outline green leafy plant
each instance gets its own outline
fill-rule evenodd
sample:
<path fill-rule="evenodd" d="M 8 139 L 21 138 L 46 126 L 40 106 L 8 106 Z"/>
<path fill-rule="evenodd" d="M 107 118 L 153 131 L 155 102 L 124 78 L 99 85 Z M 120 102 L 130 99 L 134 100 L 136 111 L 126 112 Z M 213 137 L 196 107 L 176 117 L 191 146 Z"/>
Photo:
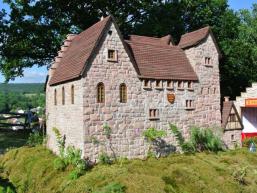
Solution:
<path fill-rule="evenodd" d="M 147 157 L 159 157 L 158 153 L 153 151 L 154 141 L 155 143 L 158 139 L 162 139 L 161 138 L 166 136 L 167 134 L 166 132 L 162 130 L 158 130 L 154 128 L 149 128 L 143 132 L 143 135 L 150 144 L 149 147 L 147 154 Z"/>
<path fill-rule="evenodd" d="M 158 139 L 159 138 L 165 137 L 167 134 L 165 131 L 161 130 L 157 130 L 154 128 L 149 128 L 143 132 L 144 137 L 146 138 L 148 142 L 152 142 Z"/>
<path fill-rule="evenodd" d="M 242 143 L 242 146 L 245 147 L 249 148 L 251 143 L 253 143 L 257 144 L 257 137 L 251 137 L 249 138 L 245 138 Z"/>
<path fill-rule="evenodd" d="M 206 151 L 215 152 L 222 151 L 223 149 L 223 144 L 220 138 L 213 133 L 211 129 L 207 128 L 201 128 L 193 127 L 195 128 L 191 128 L 191 133 L 190 140 L 193 145 L 198 152 Z"/>
<path fill-rule="evenodd" d="M 111 136 L 111 131 L 112 133 L 111 128 L 108 124 L 104 124 L 103 127 L 104 134 L 107 138 L 108 140 Z"/>
<path fill-rule="evenodd" d="M 57 142 L 59 148 L 60 158 L 55 159 L 54 164 L 54 168 L 57 170 L 65 170 L 68 165 L 71 165 L 75 167 L 75 169 L 71 171 L 70 176 L 69 174 L 69 179 L 76 179 L 80 176 L 88 169 L 88 165 L 87 161 L 81 158 L 82 156 L 82 151 L 79 149 L 77 149 L 73 146 L 68 146 L 65 150 L 65 137 L 61 135 L 60 131 L 56 128 L 53 128 L 53 130 L 56 136 Z"/>
<path fill-rule="evenodd" d="M 60 131 L 56 128 L 55 127 L 52 129 L 55 134 L 57 143 L 58 144 L 59 152 L 60 156 L 63 157 L 64 157 L 65 149 L 65 137 L 61 135 Z"/>
<path fill-rule="evenodd" d="M 54 161 L 54 168 L 55 170 L 64 171 L 66 167 L 66 165 L 63 159 L 62 159 L 58 157 L 58 159 L 57 157 Z"/>
<path fill-rule="evenodd" d="M 107 153 L 103 152 L 99 155 L 98 159 L 100 164 L 102 164 L 107 165 L 112 164 L 112 161 L 110 157 Z"/>
<path fill-rule="evenodd" d="M 190 137 L 189 141 L 186 142 L 180 130 L 174 125 L 170 124 L 170 128 L 183 152 L 186 153 L 190 153 L 206 151 L 215 152 L 224 150 L 223 149 L 223 144 L 220 138 L 213 133 L 211 129 L 194 127 L 190 129 L 191 131 Z"/>
<path fill-rule="evenodd" d="M 40 132 L 36 131 L 37 132 L 30 133 L 29 137 L 27 141 L 27 145 L 31 146 L 42 145 L 44 141 L 44 137 L 43 136 Z"/>

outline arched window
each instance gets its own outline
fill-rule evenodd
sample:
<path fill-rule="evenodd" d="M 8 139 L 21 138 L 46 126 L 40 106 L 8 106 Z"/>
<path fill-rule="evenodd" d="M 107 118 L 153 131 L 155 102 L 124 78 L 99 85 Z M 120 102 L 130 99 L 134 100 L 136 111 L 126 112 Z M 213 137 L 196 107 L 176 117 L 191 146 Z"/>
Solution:
<path fill-rule="evenodd" d="M 63 86 L 62 89 L 62 105 L 65 105 L 65 90 Z"/>
<path fill-rule="evenodd" d="M 97 88 L 97 102 L 100 103 L 104 103 L 105 97 L 105 93 L 104 84 L 102 83 L 98 83 Z"/>
<path fill-rule="evenodd" d="M 54 105 L 57 105 L 57 90 L 55 88 L 54 93 Z"/>
<path fill-rule="evenodd" d="M 126 83 L 125 85 L 124 83 L 120 85 L 120 102 L 122 103 L 126 103 L 127 101 L 127 90 Z"/>
<path fill-rule="evenodd" d="M 74 104 L 74 85 L 72 85 L 71 88 L 71 104 Z"/>

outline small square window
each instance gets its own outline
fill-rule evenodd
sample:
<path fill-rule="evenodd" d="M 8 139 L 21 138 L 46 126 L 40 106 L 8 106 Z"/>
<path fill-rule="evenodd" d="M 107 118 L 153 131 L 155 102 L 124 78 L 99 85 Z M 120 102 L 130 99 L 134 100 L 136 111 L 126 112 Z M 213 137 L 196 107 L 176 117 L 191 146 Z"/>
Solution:
<path fill-rule="evenodd" d="M 209 57 L 205 57 L 205 65 L 207 66 L 211 66 L 212 64 L 211 58 Z"/>
<path fill-rule="evenodd" d="M 184 89 L 184 85 L 183 81 L 178 81 L 178 89 L 183 90 Z"/>
<path fill-rule="evenodd" d="M 108 56 L 108 61 L 117 61 L 117 52 L 115 50 L 109 49 L 108 50 L 108 54 L 107 58 Z"/>
<path fill-rule="evenodd" d="M 151 84 L 150 80 L 146 79 L 147 80 L 143 80 L 143 82 L 144 88 L 148 89 L 151 88 Z"/>
<path fill-rule="evenodd" d="M 167 88 L 169 89 L 173 89 L 174 86 L 173 81 L 169 80 L 168 82 L 167 80 Z"/>
<path fill-rule="evenodd" d="M 193 83 L 194 82 L 190 81 L 186 84 L 188 84 L 188 90 L 193 90 Z"/>
<path fill-rule="evenodd" d="M 235 139 L 235 137 L 232 133 L 231 137 L 231 141 L 234 141 Z"/>
<path fill-rule="evenodd" d="M 162 81 L 160 80 L 156 80 L 156 88 L 158 89 L 162 89 L 163 87 Z"/>
<path fill-rule="evenodd" d="M 186 100 L 186 108 L 187 110 L 191 110 L 194 109 L 194 101 L 192 100 Z"/>
<path fill-rule="evenodd" d="M 149 119 L 159 119 L 159 110 L 157 109 L 150 109 L 149 112 Z"/>

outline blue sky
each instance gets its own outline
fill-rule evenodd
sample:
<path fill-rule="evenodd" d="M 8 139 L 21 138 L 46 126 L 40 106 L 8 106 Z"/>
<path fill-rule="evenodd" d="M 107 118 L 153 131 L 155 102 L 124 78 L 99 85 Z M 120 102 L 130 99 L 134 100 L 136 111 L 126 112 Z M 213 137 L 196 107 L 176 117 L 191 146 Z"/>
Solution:
<path fill-rule="evenodd" d="M 47 74 L 47 70 L 46 67 L 42 67 L 38 68 L 39 67 L 35 66 L 31 68 L 29 68 L 24 70 L 24 77 L 19 77 L 12 81 L 10 82 L 21 83 L 31 83 L 44 82 Z M 229 5 L 232 9 L 236 10 L 243 9 L 250 9 L 253 3 L 257 3 L 257 0 L 228 0 Z M 9 9 L 7 5 L 2 2 L 4 1 L 0 0 L 0 9 L 5 9 L 8 11 Z M 0 74 L 0 83 L 4 81 L 4 77 Z"/>

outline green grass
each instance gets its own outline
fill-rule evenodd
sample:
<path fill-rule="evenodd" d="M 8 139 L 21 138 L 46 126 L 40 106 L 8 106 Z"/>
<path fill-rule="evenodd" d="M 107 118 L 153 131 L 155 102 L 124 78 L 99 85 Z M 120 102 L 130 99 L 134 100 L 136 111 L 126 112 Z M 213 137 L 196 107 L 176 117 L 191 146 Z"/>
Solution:
<path fill-rule="evenodd" d="M 5 129 L 1 129 L 0 132 L 0 154 L 4 152 L 6 149 L 16 147 L 20 147 L 26 144 L 27 138 L 28 140 L 29 132 L 27 131 L 14 131 Z"/>
<path fill-rule="evenodd" d="M 58 192 L 63 193 L 99 192 L 106 193 L 108 188 L 114 186 L 126 186 L 125 191 L 129 193 L 165 193 L 169 192 L 184 193 L 256 193 L 257 187 L 257 154 L 249 153 L 245 149 L 214 154 L 201 153 L 193 155 L 185 155 L 173 154 L 166 158 L 156 159 L 151 158 L 145 161 L 141 160 L 135 160 L 119 162 L 111 165 L 98 165 L 76 180 L 69 180 L 68 176 L 72 168 L 70 167 L 63 172 L 54 170 L 53 165 L 53 160 L 57 157 L 48 150 L 43 147 L 37 147 L 33 148 L 23 147 L 18 149 L 14 149 L 8 152 L 0 158 L 0 166 L 4 170 L 0 174 L 1 178 L 7 178 L 16 188 L 17 192 L 42 193 Z M 247 172 L 245 177 L 246 185 L 240 184 L 233 176 L 234 171 L 240 170 L 247 165 Z"/>

